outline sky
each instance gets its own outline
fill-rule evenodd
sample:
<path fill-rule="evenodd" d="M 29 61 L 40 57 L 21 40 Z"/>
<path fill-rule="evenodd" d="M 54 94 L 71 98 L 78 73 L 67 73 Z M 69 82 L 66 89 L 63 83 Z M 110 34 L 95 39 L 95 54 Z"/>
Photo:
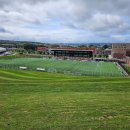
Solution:
<path fill-rule="evenodd" d="M 130 0 L 0 0 L 0 40 L 8 40 L 37 41 L 49 43 L 95 43 L 110 42 L 108 43 L 117 42 L 130 42 Z"/>

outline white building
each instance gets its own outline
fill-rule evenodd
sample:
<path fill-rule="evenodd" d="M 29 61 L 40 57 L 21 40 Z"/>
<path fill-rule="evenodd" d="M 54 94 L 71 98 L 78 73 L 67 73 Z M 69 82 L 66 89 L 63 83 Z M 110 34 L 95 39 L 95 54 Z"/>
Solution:
<path fill-rule="evenodd" d="M 0 47 L 0 53 L 2 53 L 6 52 L 6 48 Z"/>

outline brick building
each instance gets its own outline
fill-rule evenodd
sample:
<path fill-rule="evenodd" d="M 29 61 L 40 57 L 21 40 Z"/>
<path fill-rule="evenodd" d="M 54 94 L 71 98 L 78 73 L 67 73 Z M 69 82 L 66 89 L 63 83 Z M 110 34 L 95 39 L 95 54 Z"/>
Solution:
<path fill-rule="evenodd" d="M 130 57 L 126 57 L 126 62 L 129 67 L 130 65 Z"/>
<path fill-rule="evenodd" d="M 108 48 L 104 50 L 104 54 L 107 55 L 111 55 L 112 49 L 111 49 Z"/>
<path fill-rule="evenodd" d="M 112 58 L 123 59 L 127 57 L 125 56 L 130 56 L 130 44 L 112 44 Z"/>
<path fill-rule="evenodd" d="M 48 52 L 48 48 L 46 47 L 37 47 L 37 51 L 41 53 L 47 53 Z"/>

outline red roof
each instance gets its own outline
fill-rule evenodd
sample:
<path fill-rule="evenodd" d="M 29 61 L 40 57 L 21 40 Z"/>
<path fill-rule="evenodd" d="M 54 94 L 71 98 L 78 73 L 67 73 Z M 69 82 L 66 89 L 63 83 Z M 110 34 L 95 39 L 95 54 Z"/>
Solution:
<path fill-rule="evenodd" d="M 37 51 L 47 51 L 48 49 L 49 48 L 43 47 L 37 47 Z"/>

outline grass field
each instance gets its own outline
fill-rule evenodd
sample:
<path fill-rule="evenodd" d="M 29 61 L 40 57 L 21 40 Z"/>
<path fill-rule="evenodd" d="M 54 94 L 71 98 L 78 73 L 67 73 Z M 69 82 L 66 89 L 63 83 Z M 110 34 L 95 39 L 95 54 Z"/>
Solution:
<path fill-rule="evenodd" d="M 28 71 L 24 71 L 4 70 L 0 69 L 0 130 L 130 130 L 130 79 L 121 77 L 119 78 L 111 78 L 78 76 L 64 75 L 62 74 L 44 73 Z"/>
<path fill-rule="evenodd" d="M 18 69 L 20 65 L 21 66 L 25 66 L 29 68 L 28 69 L 32 70 L 36 70 L 37 67 L 45 68 L 48 72 L 55 72 L 68 74 L 85 75 L 93 75 L 110 76 L 122 76 L 122 74 L 121 72 L 115 64 L 108 62 L 95 62 L 91 61 L 83 62 L 79 61 L 65 60 L 56 60 L 52 59 L 38 58 L 18 58 L 14 59 L 0 59 L 0 66 L 4 68 L 11 68 Z"/>

